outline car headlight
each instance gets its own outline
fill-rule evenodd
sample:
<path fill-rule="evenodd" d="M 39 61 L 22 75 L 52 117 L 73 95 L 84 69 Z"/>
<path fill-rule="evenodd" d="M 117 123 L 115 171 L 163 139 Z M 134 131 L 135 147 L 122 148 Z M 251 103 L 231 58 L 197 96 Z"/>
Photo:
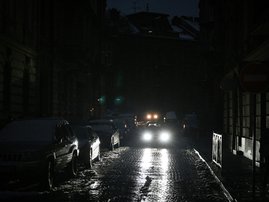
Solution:
<path fill-rule="evenodd" d="M 163 131 L 160 133 L 159 140 L 162 142 L 168 142 L 170 140 L 171 136 L 171 134 L 167 131 Z"/>
<path fill-rule="evenodd" d="M 142 137 L 144 141 L 148 141 L 147 142 L 152 140 L 152 134 L 149 132 L 145 132 Z"/>

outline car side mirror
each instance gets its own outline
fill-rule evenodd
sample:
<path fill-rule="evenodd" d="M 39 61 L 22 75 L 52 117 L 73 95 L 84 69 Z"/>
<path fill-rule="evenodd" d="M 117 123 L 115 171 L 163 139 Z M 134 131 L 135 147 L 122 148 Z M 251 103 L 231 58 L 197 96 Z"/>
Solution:
<path fill-rule="evenodd" d="M 61 144 L 63 142 L 63 138 L 61 137 L 57 137 L 56 135 L 55 140 L 56 145 L 57 144 Z"/>

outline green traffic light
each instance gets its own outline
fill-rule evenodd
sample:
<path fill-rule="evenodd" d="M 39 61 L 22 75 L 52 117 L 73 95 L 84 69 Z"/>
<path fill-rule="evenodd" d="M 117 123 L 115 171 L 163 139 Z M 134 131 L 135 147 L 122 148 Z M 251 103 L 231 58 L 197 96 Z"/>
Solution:
<path fill-rule="evenodd" d="M 98 100 L 98 101 L 101 105 L 105 104 L 106 100 L 106 97 L 105 96 L 101 96 Z"/>
<path fill-rule="evenodd" d="M 117 96 L 114 100 L 114 104 L 117 105 L 118 105 L 122 104 L 124 100 L 123 96 Z"/>

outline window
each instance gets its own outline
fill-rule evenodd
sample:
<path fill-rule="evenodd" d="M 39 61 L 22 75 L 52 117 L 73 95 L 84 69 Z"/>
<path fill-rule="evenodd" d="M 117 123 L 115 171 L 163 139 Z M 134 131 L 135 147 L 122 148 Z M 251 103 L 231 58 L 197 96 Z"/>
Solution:
<path fill-rule="evenodd" d="M 257 94 L 256 99 L 256 118 L 255 116 L 256 120 L 256 139 L 258 139 L 259 140 L 261 136 L 261 115 L 262 117 L 261 110 L 261 94 Z"/>
<path fill-rule="evenodd" d="M 242 135 L 246 137 L 251 137 L 250 128 L 250 95 L 247 93 L 243 93 L 242 98 L 242 128 L 243 132 Z"/>

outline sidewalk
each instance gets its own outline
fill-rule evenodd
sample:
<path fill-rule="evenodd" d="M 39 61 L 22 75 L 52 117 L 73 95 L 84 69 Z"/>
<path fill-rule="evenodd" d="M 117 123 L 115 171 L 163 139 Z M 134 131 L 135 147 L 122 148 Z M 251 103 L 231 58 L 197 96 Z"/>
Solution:
<path fill-rule="evenodd" d="M 255 199 L 253 193 L 253 174 L 252 161 L 249 159 L 241 155 L 234 155 L 232 152 L 225 148 L 223 148 L 223 157 L 222 168 L 219 168 L 212 160 L 211 156 L 212 146 L 211 141 L 197 141 L 200 143 L 195 145 L 196 149 L 207 162 L 216 175 L 226 188 L 234 199 L 235 201 L 242 202 L 246 202 L 269 201 L 268 194 L 266 199 L 262 199 L 260 196 L 260 174 L 259 167 L 256 167 L 256 174 L 255 176 L 256 180 Z"/>

